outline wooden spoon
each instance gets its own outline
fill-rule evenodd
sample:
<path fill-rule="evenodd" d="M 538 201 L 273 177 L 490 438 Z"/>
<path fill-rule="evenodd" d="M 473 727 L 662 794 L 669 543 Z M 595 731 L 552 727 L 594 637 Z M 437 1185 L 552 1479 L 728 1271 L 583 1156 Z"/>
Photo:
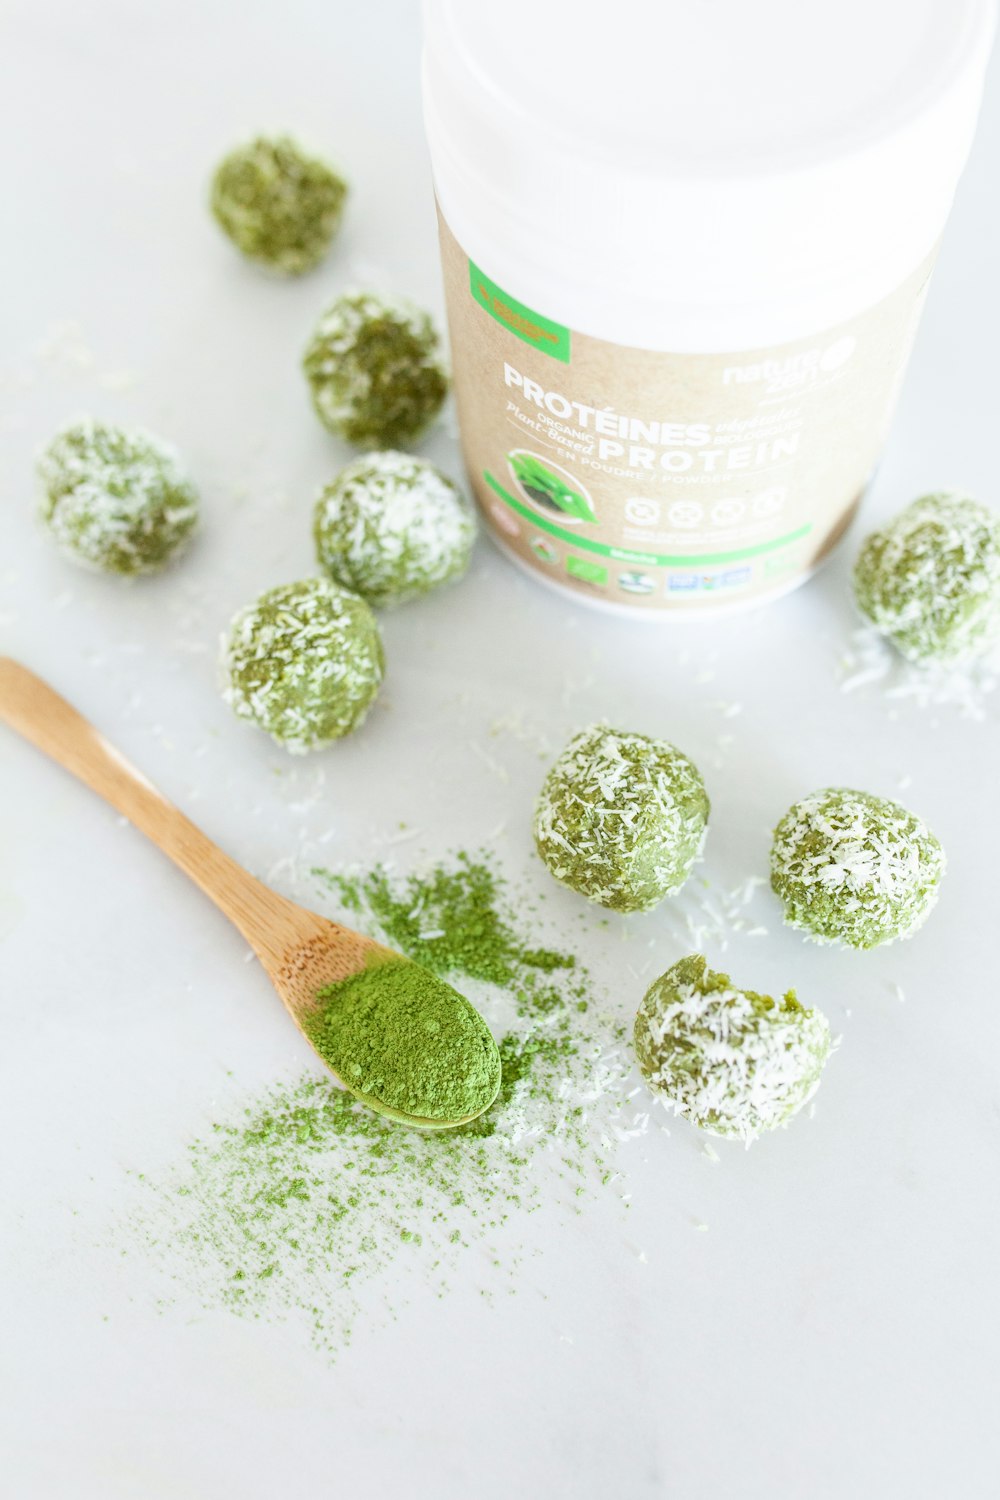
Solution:
<path fill-rule="evenodd" d="M 82 716 L 40 678 L 10 658 L 0 657 L 0 719 L 106 800 L 181 868 L 236 926 L 256 954 L 295 1023 L 309 1040 L 304 1024 L 316 1009 L 318 991 L 386 960 L 411 962 L 379 943 L 297 905 L 273 892 L 240 867 L 174 806 Z M 446 1120 L 406 1114 L 353 1087 L 343 1077 L 338 1080 L 369 1107 L 397 1121 L 427 1129 L 446 1129 L 465 1124 L 483 1112 Z M 465 998 L 454 992 L 456 1005 L 467 1006 Z"/>

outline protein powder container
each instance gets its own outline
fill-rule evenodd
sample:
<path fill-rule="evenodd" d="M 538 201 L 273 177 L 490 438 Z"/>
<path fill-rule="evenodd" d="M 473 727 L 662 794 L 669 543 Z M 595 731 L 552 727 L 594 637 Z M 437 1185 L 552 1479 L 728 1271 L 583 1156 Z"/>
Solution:
<path fill-rule="evenodd" d="M 762 602 L 803 582 L 841 536 L 870 482 L 911 348 L 938 243 L 972 139 L 996 17 L 992 0 L 615 0 L 510 0 L 494 7 L 463 0 L 425 0 L 424 105 L 437 195 L 458 417 L 470 479 L 492 535 L 514 560 L 548 583 L 590 603 L 656 619 Z"/>

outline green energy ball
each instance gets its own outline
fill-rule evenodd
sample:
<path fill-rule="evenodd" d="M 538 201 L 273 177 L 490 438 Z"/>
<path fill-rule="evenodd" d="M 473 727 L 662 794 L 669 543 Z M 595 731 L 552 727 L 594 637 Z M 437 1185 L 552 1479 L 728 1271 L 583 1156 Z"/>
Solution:
<path fill-rule="evenodd" d="M 378 625 L 368 605 L 356 595 L 322 578 L 272 588 L 235 616 L 223 644 L 224 695 L 236 714 L 257 724 L 288 749 L 296 753 L 321 748 L 360 726 L 381 684 L 385 666 Z"/>
<path fill-rule="evenodd" d="M 784 904 L 786 923 L 806 931 L 815 941 L 866 949 L 909 936 L 921 925 L 936 901 L 946 862 L 940 843 L 921 820 L 898 803 L 860 791 L 836 788 L 820 790 L 794 804 L 776 827 L 771 854 L 771 886 Z"/>
<path fill-rule="evenodd" d="M 681 960 L 654 982 L 645 995 L 635 1018 L 634 1043 L 639 1065 L 651 1090 L 663 1096 L 674 1112 L 714 1135 L 739 1138 L 748 1144 L 761 1133 L 784 1125 L 813 1097 L 832 1047 L 828 1022 L 820 1012 L 802 1007 L 791 990 L 781 1000 L 735 987 L 727 974 L 712 972 L 703 956 L 697 953 Z"/>
<path fill-rule="evenodd" d="M 215 219 L 235 246 L 249 259 L 285 275 L 298 275 L 313 269 L 325 257 L 340 222 L 347 191 L 346 183 L 324 162 L 307 154 L 294 140 L 283 136 L 270 139 L 260 137 L 228 154 L 215 171 L 211 191 L 211 208 Z"/>
<path fill-rule="evenodd" d="M 130 576 L 157 572 L 179 553 L 189 540 L 198 519 L 198 495 L 184 472 L 177 451 L 140 429 L 126 430 L 110 424 L 87 420 L 70 425 L 57 434 L 40 456 L 38 469 L 44 488 L 41 518 L 61 549 L 80 564 L 98 570 Z"/>
<path fill-rule="evenodd" d="M 1000 517 L 978 502 L 958 494 L 937 493 L 918 499 L 864 541 L 853 572 L 854 593 L 860 611 L 909 659 L 922 664 L 935 659 L 957 661 L 984 652 L 1000 634 Z"/>
<path fill-rule="evenodd" d="M 420 436 L 440 410 L 449 385 L 439 350 L 438 338 L 429 315 L 404 301 L 362 292 L 345 294 L 331 305 L 321 319 L 304 356 L 303 364 L 317 415 L 330 431 L 361 447 L 388 448 L 402 446 Z"/>
<path fill-rule="evenodd" d="M 477 530 L 472 507 L 455 484 L 429 463 L 400 452 L 389 450 L 369 454 L 348 465 L 321 493 L 314 512 L 314 532 L 319 562 L 334 580 L 354 590 L 375 606 L 395 605 L 459 577 L 466 569 Z"/>
<path fill-rule="evenodd" d="M 704 842 L 710 805 L 699 771 L 683 753 L 665 741 L 595 725 L 574 736 L 545 779 L 535 810 L 534 837 L 540 856 L 555 879 L 597 903 L 622 912 L 649 910 L 684 884 Z"/>

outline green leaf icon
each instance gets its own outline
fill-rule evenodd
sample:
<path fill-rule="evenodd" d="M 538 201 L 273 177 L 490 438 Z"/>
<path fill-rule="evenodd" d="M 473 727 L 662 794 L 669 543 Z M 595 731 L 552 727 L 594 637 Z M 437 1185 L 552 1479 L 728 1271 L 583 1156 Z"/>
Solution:
<path fill-rule="evenodd" d="M 555 507 L 578 520 L 594 523 L 597 517 L 585 496 L 573 489 L 554 473 L 534 454 L 518 452 L 508 454 L 508 459 L 515 477 L 527 494 L 540 503 Z"/>

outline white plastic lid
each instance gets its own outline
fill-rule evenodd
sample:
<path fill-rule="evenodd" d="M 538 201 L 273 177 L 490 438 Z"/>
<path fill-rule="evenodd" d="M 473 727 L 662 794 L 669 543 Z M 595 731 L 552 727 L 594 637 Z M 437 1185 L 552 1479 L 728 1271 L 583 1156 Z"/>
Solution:
<path fill-rule="evenodd" d="M 425 113 L 438 193 L 447 219 L 467 250 L 514 293 L 552 282 L 545 311 L 599 335 L 642 344 L 639 322 L 655 337 L 656 306 L 769 305 L 780 324 L 782 307 L 798 322 L 812 304 L 817 328 L 857 311 L 892 289 L 930 252 L 943 227 L 972 138 L 996 16 L 994 0 L 676 0 L 506 0 L 501 7 L 465 0 L 425 0 Z M 642 291 L 631 334 L 621 326 L 629 285 Z"/>

